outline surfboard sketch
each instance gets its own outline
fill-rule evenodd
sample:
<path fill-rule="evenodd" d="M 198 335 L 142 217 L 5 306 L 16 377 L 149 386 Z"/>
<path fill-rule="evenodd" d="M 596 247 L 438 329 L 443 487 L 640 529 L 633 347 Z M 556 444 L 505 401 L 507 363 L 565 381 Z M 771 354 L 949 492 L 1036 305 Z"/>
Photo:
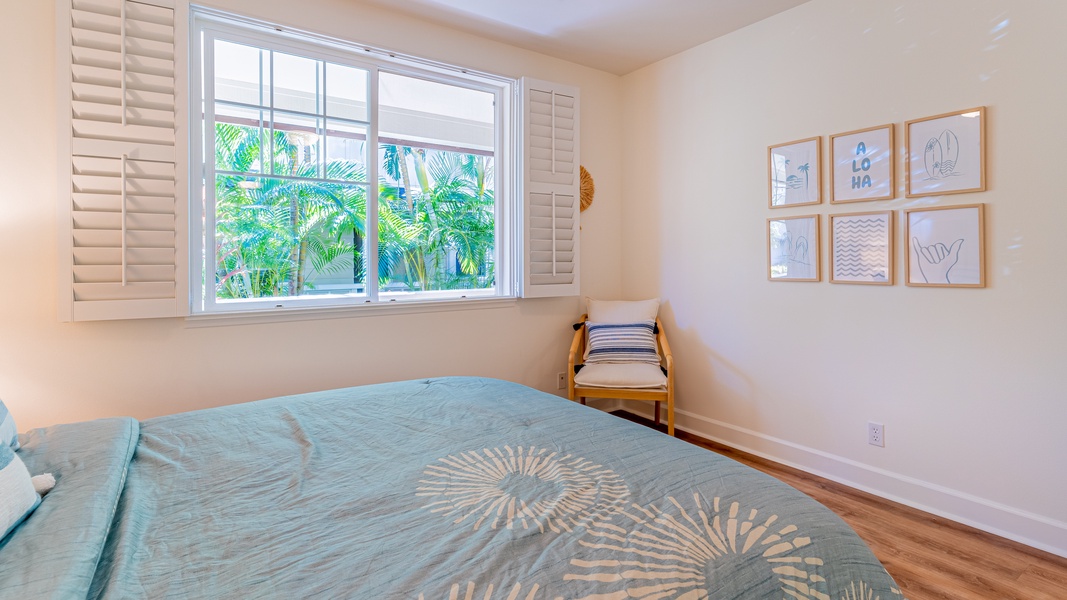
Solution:
<path fill-rule="evenodd" d="M 951 129 L 946 129 L 937 138 L 930 138 L 925 147 L 924 162 L 929 179 L 938 179 L 946 177 L 962 175 L 957 170 L 960 151 L 959 140 L 955 133 Z"/>
<path fill-rule="evenodd" d="M 905 124 L 908 141 L 908 159 L 906 196 L 911 197 L 981 191 L 986 190 L 984 136 L 985 108 L 980 107 L 942 115 L 909 121 Z"/>
<path fill-rule="evenodd" d="M 886 283 L 890 281 L 890 233 L 891 218 L 888 213 L 861 215 L 835 215 L 832 222 L 833 266 L 833 281 L 844 282 Z"/>

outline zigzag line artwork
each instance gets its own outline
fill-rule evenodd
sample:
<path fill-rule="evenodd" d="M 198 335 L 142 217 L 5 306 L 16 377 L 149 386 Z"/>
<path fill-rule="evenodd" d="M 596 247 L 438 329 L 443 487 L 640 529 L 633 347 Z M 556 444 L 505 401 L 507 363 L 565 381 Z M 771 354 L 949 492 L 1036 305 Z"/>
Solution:
<path fill-rule="evenodd" d="M 888 215 L 868 215 L 864 216 L 838 216 L 833 219 L 833 271 L 834 279 L 847 281 L 881 283 L 889 281 L 889 250 L 888 245 L 890 224 Z"/>

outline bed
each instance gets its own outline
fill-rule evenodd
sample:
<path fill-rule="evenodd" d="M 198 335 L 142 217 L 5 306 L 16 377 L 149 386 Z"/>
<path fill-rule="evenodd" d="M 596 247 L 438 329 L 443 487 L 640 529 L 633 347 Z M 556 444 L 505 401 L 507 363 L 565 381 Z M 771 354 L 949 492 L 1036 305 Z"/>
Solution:
<path fill-rule="evenodd" d="M 587 407 L 516 384 L 484 378 L 441 378 L 351 388 L 267 400 L 145 420 L 109 419 L 32 430 L 21 435 L 19 454 L 32 473 L 53 472 L 58 483 L 37 509 L 0 547 L 0 591 L 20 598 L 406 598 L 414 600 L 697 599 L 780 598 L 834 600 L 901 598 L 899 589 L 857 535 L 827 508 L 779 481 L 714 453 Z"/>

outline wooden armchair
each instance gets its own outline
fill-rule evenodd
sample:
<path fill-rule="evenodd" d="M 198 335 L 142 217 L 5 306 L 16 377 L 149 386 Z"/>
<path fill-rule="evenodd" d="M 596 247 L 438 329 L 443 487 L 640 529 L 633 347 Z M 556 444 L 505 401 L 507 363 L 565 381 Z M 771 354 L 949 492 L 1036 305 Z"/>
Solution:
<path fill-rule="evenodd" d="M 587 338 L 586 315 L 583 314 L 574 334 L 568 357 L 568 388 L 569 398 L 585 404 L 587 398 L 613 398 L 633 400 L 651 401 L 655 403 L 655 424 L 660 424 L 660 402 L 667 402 L 667 433 L 674 437 L 674 369 L 673 358 L 662 323 L 656 318 L 655 323 L 656 327 L 655 336 L 660 365 L 644 363 L 600 364 L 583 364 L 586 352 Z"/>

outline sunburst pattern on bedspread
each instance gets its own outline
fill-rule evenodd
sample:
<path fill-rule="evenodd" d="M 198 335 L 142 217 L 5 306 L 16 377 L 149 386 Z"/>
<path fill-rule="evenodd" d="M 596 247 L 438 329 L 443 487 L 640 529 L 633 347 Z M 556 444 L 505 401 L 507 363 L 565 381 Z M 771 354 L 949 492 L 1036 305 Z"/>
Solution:
<path fill-rule="evenodd" d="M 558 533 L 580 527 L 597 516 L 614 513 L 629 495 L 629 490 L 618 475 L 611 470 L 586 459 L 541 448 L 504 446 L 499 448 L 465 452 L 443 458 L 438 463 L 427 466 L 416 496 L 425 496 L 432 500 L 427 506 L 431 511 L 451 516 L 456 515 L 455 523 L 472 522 L 475 530 L 486 524 L 493 529 L 498 527 L 547 530 Z"/>

